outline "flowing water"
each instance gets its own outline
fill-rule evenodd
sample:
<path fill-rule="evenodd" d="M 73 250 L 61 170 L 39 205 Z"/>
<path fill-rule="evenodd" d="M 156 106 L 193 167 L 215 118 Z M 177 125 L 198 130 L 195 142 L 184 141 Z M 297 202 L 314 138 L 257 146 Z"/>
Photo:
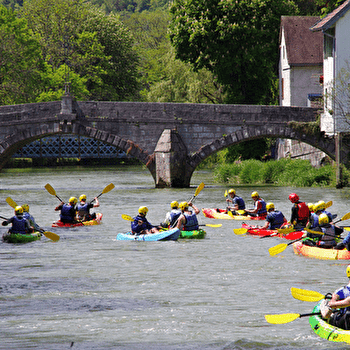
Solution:
<path fill-rule="evenodd" d="M 312 311 L 314 304 L 293 299 L 290 293 L 291 287 L 314 290 L 326 294 L 347 283 L 345 274 L 346 262 L 315 260 L 296 256 L 290 245 L 283 253 L 270 257 L 268 248 L 283 242 L 276 238 L 261 239 L 251 236 L 234 234 L 232 229 L 241 227 L 241 221 L 209 219 L 200 214 L 199 223 L 223 223 L 221 228 L 206 227 L 207 237 L 202 240 L 180 240 L 176 242 L 132 242 L 116 241 L 116 233 L 129 231 L 131 223 L 120 218 L 122 214 L 135 215 L 139 206 L 146 205 L 149 209 L 147 217 L 152 224 L 160 224 L 169 208 L 170 201 L 190 200 L 200 182 L 207 184 L 195 200 L 197 207 L 225 207 L 224 191 L 230 187 L 213 183 L 211 172 L 199 171 L 193 175 L 191 189 L 155 189 L 153 180 L 148 170 L 135 167 L 112 169 L 85 169 L 73 168 L 0 172 L 0 216 L 11 217 L 14 210 L 4 201 L 9 196 L 19 204 L 28 203 L 32 214 L 41 226 L 60 235 L 61 239 L 55 243 L 44 237 L 39 241 L 20 245 L 0 243 L 0 349 L 149 349 L 153 350 L 196 349 L 212 350 L 251 349 L 339 349 L 348 348 L 346 344 L 328 342 L 315 335 L 310 328 L 307 316 L 286 324 L 272 325 L 265 321 L 264 314 L 307 313 Z M 328 209 L 340 217 L 349 211 L 349 189 L 294 188 L 235 186 L 237 193 L 252 207 L 250 195 L 254 189 L 267 201 L 273 201 L 289 220 L 291 204 L 288 199 L 289 192 L 297 192 L 303 201 L 314 202 L 318 200 L 333 201 L 333 206 Z M 68 229 L 51 228 L 51 223 L 59 217 L 54 208 L 60 201 L 43 188 L 48 183 L 55 189 L 57 196 L 64 200 L 85 193 L 90 200 L 99 194 L 112 181 L 116 187 L 99 198 L 103 219 L 101 225 Z M 0 226 L 1 235 L 7 230 Z"/>

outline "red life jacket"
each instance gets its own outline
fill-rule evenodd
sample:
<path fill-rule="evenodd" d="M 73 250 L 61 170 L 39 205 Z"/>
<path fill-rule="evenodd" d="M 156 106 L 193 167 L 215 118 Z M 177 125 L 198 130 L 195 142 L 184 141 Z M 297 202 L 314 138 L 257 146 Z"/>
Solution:
<path fill-rule="evenodd" d="M 309 209 L 305 202 L 301 202 L 297 204 L 298 208 L 298 220 L 300 221 L 304 221 L 308 219 L 309 217 Z"/>

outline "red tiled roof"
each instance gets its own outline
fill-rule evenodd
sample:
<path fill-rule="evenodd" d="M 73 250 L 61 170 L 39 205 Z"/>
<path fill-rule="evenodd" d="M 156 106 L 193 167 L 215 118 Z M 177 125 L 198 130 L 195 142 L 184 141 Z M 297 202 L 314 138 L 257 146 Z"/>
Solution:
<path fill-rule="evenodd" d="M 323 34 L 310 31 L 310 26 L 314 24 L 318 21 L 320 17 L 314 16 L 282 16 L 281 21 L 281 33 L 283 28 L 284 30 L 288 61 L 291 66 L 300 65 L 298 66 L 307 65 L 323 65 Z"/>
<path fill-rule="evenodd" d="M 310 30 L 315 31 L 326 30 L 334 25 L 338 20 L 341 17 L 350 9 L 350 0 L 346 0 L 345 2 L 330 13 L 328 15 L 321 19 L 310 28 Z"/>

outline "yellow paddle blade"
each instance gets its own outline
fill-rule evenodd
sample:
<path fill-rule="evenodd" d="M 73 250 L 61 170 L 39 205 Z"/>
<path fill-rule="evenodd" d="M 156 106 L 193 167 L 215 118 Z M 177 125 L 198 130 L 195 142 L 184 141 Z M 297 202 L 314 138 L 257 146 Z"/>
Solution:
<path fill-rule="evenodd" d="M 234 233 L 237 235 L 241 235 L 245 234 L 248 230 L 245 228 L 241 228 L 237 229 L 233 229 Z"/>
<path fill-rule="evenodd" d="M 304 229 L 304 230 L 310 233 L 314 234 L 323 235 L 323 232 L 319 231 L 312 230 L 307 228 Z"/>
<path fill-rule="evenodd" d="M 227 190 L 225 190 L 224 196 L 227 197 L 228 193 L 227 194 Z"/>
<path fill-rule="evenodd" d="M 330 201 L 326 203 L 325 206 L 326 209 L 331 206 L 332 206 L 333 203 L 334 202 Z"/>
<path fill-rule="evenodd" d="M 56 196 L 56 193 L 54 189 L 50 184 L 46 184 L 45 187 L 46 190 L 52 195 Z"/>
<path fill-rule="evenodd" d="M 293 227 L 289 227 L 287 228 L 283 228 L 277 229 L 277 232 L 282 234 L 286 234 L 290 233 L 294 231 L 294 228 Z"/>
<path fill-rule="evenodd" d="M 342 228 L 348 231 L 350 231 L 350 227 L 344 227 Z"/>
<path fill-rule="evenodd" d="M 14 208 L 18 205 L 17 204 L 13 199 L 12 201 L 11 197 L 7 197 L 6 200 L 7 203 L 13 208 Z"/>
<path fill-rule="evenodd" d="M 45 231 L 41 233 L 44 235 L 45 235 L 45 236 L 53 241 L 59 241 L 60 238 L 61 237 L 56 234 L 52 232 L 48 231 Z"/>
<path fill-rule="evenodd" d="M 294 313 L 288 313 L 290 314 L 271 315 L 265 315 L 265 318 L 268 323 L 275 324 L 282 324 L 291 322 L 300 317 L 300 314 Z"/>
<path fill-rule="evenodd" d="M 315 291 L 308 290 L 291 287 L 291 293 L 294 298 L 299 300 L 311 302 L 316 302 L 321 300 L 325 298 L 325 296 Z"/>
<path fill-rule="evenodd" d="M 122 214 L 122 218 L 125 220 L 130 221 L 134 221 L 134 220 L 131 216 L 124 214 Z"/>
<path fill-rule="evenodd" d="M 282 252 L 287 248 L 288 244 L 284 243 L 280 243 L 282 244 L 279 244 L 270 248 L 269 249 L 269 254 L 272 256 L 276 255 Z"/>
<path fill-rule="evenodd" d="M 216 227 L 214 228 L 220 227 L 223 225 L 221 224 L 205 224 L 205 226 L 212 227 Z"/>
<path fill-rule="evenodd" d="M 200 193 L 203 188 L 204 188 L 205 184 L 203 182 L 199 184 L 195 192 L 195 196 L 196 196 Z"/>
<path fill-rule="evenodd" d="M 341 221 L 344 221 L 350 219 L 350 212 L 346 214 L 341 218 Z"/>
<path fill-rule="evenodd" d="M 244 215 L 245 214 L 245 210 L 237 210 L 236 212 L 240 215 Z"/>
<path fill-rule="evenodd" d="M 111 184 L 107 185 L 102 192 L 104 194 L 112 190 L 115 186 L 112 182 Z"/>

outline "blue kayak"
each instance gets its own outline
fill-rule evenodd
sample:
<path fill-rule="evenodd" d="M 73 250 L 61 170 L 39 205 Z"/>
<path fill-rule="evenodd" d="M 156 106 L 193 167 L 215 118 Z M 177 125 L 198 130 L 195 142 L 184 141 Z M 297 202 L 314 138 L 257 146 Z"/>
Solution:
<path fill-rule="evenodd" d="M 132 232 L 122 233 L 118 233 L 117 237 L 115 238 L 118 240 L 139 241 L 166 241 L 170 240 L 177 241 L 180 235 L 180 231 L 178 228 L 174 228 L 170 230 L 161 231 L 157 233 L 149 234 L 133 235 Z"/>

